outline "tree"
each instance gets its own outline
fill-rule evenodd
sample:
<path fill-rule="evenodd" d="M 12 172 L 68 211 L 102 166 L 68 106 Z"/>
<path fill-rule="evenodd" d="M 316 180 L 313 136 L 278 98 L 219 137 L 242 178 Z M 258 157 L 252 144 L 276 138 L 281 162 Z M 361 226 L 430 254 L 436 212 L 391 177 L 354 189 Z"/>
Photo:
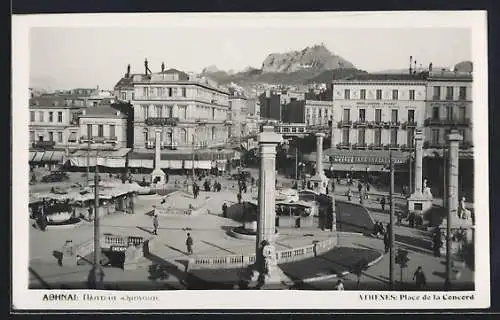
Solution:
<path fill-rule="evenodd" d="M 357 289 L 359 289 L 360 281 L 362 275 L 364 271 L 366 271 L 368 268 L 368 263 L 365 258 L 363 258 L 360 260 L 354 265 L 352 273 L 353 272 L 357 277 Z"/>
<path fill-rule="evenodd" d="M 395 262 L 400 266 L 400 280 L 401 286 L 403 283 L 403 269 L 406 268 L 407 268 L 409 260 L 408 255 L 408 251 L 402 249 L 398 249 Z"/>

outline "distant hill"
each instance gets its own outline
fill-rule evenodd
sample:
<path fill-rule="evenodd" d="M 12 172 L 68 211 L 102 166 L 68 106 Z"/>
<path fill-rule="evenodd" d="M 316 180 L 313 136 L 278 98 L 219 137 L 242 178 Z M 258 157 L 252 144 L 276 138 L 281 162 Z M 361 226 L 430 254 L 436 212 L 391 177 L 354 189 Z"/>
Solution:
<path fill-rule="evenodd" d="M 254 83 L 286 84 L 291 85 L 305 84 L 314 82 L 321 83 L 330 82 L 334 76 L 351 75 L 358 72 L 366 73 L 364 71 L 356 69 L 352 63 L 339 56 L 333 54 L 323 45 L 317 45 L 305 48 L 300 51 L 293 51 L 285 53 L 272 53 L 267 56 L 260 69 L 249 67 L 239 72 L 228 72 L 220 70 L 213 66 L 203 69 L 202 75 L 209 77 L 222 84 L 227 84 L 232 82 L 243 86 L 247 84 Z"/>
<path fill-rule="evenodd" d="M 461 72 L 473 72 L 473 65 L 472 61 L 464 61 L 457 63 L 454 67 L 454 71 Z"/>

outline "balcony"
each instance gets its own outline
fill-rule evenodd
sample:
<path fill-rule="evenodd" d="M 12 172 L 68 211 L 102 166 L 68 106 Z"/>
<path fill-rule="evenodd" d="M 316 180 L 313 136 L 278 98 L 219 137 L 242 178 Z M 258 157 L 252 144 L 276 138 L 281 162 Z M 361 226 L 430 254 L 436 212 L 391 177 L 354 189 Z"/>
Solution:
<path fill-rule="evenodd" d="M 50 149 L 54 147 L 56 143 L 54 142 L 56 141 L 37 141 L 31 144 L 33 148 L 46 149 Z"/>
<path fill-rule="evenodd" d="M 351 127 L 352 123 L 352 121 L 348 120 L 342 120 L 344 121 L 339 121 L 337 125 L 338 125 L 338 128 L 347 127 Z"/>
<path fill-rule="evenodd" d="M 96 143 L 101 144 L 110 143 L 115 144 L 118 142 L 118 138 L 115 136 L 103 137 L 105 136 L 97 136 L 95 137 L 91 137 L 90 142 L 91 143 Z M 79 140 L 80 143 L 87 143 L 90 141 L 89 140 L 87 136 L 81 136 Z"/>
<path fill-rule="evenodd" d="M 462 119 L 441 119 L 427 118 L 424 123 L 425 126 L 455 126 L 453 127 L 462 126 L 470 126 L 470 123 L 471 125 L 470 119 L 466 118 Z"/>
<path fill-rule="evenodd" d="M 387 122 L 387 123 L 390 129 L 391 128 L 399 128 L 401 125 L 402 124 L 398 121 L 389 121 L 391 122 Z"/>
<path fill-rule="evenodd" d="M 425 141 L 423 145 L 423 148 L 426 149 L 443 149 L 444 147 L 444 143 L 434 142 Z"/>
<path fill-rule="evenodd" d="M 417 127 L 417 122 L 415 121 L 407 121 L 402 124 L 402 129 L 413 128 Z"/>
<path fill-rule="evenodd" d="M 365 143 L 357 143 L 353 145 L 353 149 L 367 149 L 368 147 L 369 146 Z"/>
<path fill-rule="evenodd" d="M 361 127 L 367 127 L 368 125 L 367 121 L 364 119 L 354 122 L 353 126 L 354 128 Z"/>
<path fill-rule="evenodd" d="M 350 143 L 346 143 L 342 142 L 342 143 L 337 144 L 337 149 L 350 149 L 351 145 Z"/>
<path fill-rule="evenodd" d="M 374 151 L 375 150 L 380 150 L 384 149 L 384 145 L 380 143 L 376 143 L 371 145 Z"/>
<path fill-rule="evenodd" d="M 150 117 L 145 120 L 146 125 L 151 126 L 175 126 L 179 123 L 179 118 L 177 117 Z"/>
<path fill-rule="evenodd" d="M 460 143 L 459 146 L 460 149 L 464 150 L 468 149 L 473 148 L 473 144 L 471 142 L 467 141 L 464 141 Z"/>

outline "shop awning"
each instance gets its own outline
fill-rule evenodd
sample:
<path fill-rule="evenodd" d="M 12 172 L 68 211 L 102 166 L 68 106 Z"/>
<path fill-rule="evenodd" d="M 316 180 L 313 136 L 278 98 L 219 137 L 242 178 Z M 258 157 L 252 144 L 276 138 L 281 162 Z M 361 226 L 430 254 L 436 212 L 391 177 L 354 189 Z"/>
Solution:
<path fill-rule="evenodd" d="M 50 162 L 50 160 L 54 152 L 55 151 L 45 151 L 43 154 L 41 161 L 44 162 Z"/>
<path fill-rule="evenodd" d="M 30 163 L 35 156 L 36 154 L 36 152 L 29 152 L 29 159 L 28 157 L 29 161 Z"/>
<path fill-rule="evenodd" d="M 50 159 L 50 161 L 55 162 L 62 162 L 64 157 L 64 152 L 62 151 L 53 151 L 53 153 Z"/>
<path fill-rule="evenodd" d="M 107 167 L 116 168 L 121 168 L 125 167 L 125 157 L 131 149 L 129 148 L 121 148 L 117 150 L 78 150 L 73 153 L 68 159 L 71 166 L 77 167 L 96 166 L 96 160 L 98 165 Z"/>
<path fill-rule="evenodd" d="M 32 160 L 32 162 L 41 162 L 42 158 L 44 154 L 44 152 L 35 152 L 35 154 Z"/>

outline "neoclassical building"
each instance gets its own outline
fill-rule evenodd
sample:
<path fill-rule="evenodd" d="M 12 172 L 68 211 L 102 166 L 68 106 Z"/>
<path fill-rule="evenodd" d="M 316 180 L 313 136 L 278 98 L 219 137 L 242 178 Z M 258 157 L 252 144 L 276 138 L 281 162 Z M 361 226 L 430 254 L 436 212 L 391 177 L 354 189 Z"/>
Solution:
<path fill-rule="evenodd" d="M 134 151 L 145 152 L 154 150 L 155 130 L 160 129 L 162 149 L 193 149 L 214 147 L 222 145 L 228 140 L 231 131 L 229 118 L 229 92 L 209 79 L 194 77 L 175 69 L 171 69 L 161 72 L 142 75 L 133 75 L 127 86 L 133 85 L 133 98 L 132 103 L 134 111 Z"/>

